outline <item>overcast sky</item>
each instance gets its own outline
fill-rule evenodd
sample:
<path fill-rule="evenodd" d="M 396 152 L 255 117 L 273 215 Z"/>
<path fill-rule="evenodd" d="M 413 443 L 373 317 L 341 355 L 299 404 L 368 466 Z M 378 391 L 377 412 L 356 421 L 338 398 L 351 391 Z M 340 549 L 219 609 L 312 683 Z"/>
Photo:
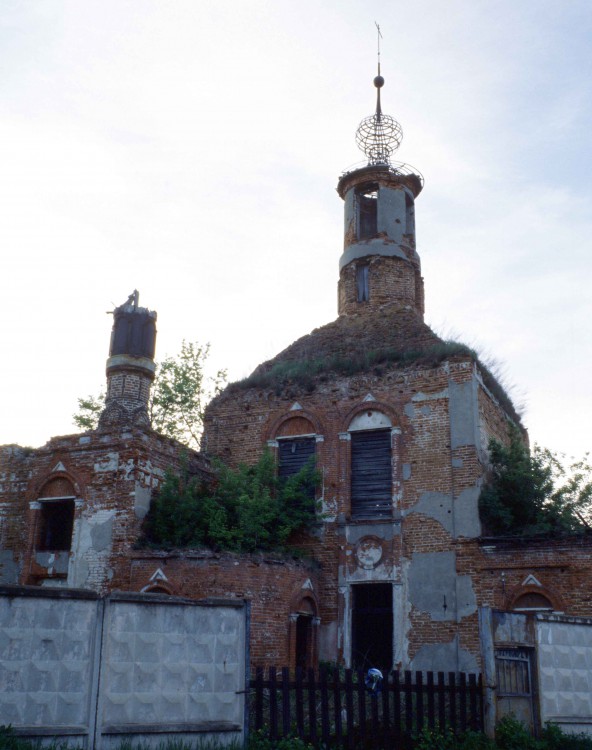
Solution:
<path fill-rule="evenodd" d="M 336 317 L 336 286 L 343 235 L 342 203 L 335 190 L 340 171 L 363 158 L 353 141 L 358 122 L 374 111 L 377 20 L 382 30 L 383 110 L 401 122 L 405 137 L 396 157 L 417 167 L 427 182 L 416 204 L 417 237 L 426 288 L 426 319 L 440 334 L 457 336 L 501 362 L 517 401 L 523 402 L 531 440 L 577 456 L 590 449 L 592 342 L 592 168 L 592 5 L 589 0 L 315 0 L 117 1 L 0 0 L 0 54 L 3 86 L 0 101 L 0 161 L 1 335 L 0 442 L 39 446 L 54 435 L 72 433 L 77 397 L 101 390 L 112 318 L 105 314 L 138 288 L 142 305 L 158 311 L 157 359 L 177 352 L 183 339 L 212 343 L 212 367 L 226 366 L 236 380 L 302 335 Z"/>

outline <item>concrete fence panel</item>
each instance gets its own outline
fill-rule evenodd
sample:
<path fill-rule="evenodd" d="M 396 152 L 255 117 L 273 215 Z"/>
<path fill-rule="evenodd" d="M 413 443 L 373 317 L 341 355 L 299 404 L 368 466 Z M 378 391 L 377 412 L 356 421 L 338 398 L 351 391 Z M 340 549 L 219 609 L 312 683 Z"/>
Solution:
<path fill-rule="evenodd" d="M 567 732 L 584 732 L 592 734 L 592 619 L 569 617 L 557 615 L 538 614 L 535 621 L 537 646 L 540 695 L 541 719 L 543 723 L 550 721 L 559 725 Z"/>
<path fill-rule="evenodd" d="M 104 599 L 84 590 L 0 586 L 0 724 L 11 724 L 17 734 L 33 738 L 54 737 L 94 750 L 117 746 L 125 736 L 155 745 L 169 738 L 194 740 L 198 737 L 215 737 L 223 742 L 242 739 L 245 720 L 245 689 L 247 676 L 248 608 L 245 603 L 226 600 L 198 602 L 161 595 L 115 593 Z"/>

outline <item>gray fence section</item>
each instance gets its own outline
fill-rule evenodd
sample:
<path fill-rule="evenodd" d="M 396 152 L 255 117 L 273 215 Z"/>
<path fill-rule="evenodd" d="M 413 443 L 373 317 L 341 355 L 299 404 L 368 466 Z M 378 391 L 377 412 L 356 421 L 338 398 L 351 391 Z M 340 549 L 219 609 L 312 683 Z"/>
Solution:
<path fill-rule="evenodd" d="M 549 721 L 559 724 L 566 731 L 592 733 L 592 618 L 577 618 L 555 615 L 536 615 L 536 633 L 540 694 L 541 718 L 543 723 Z"/>
<path fill-rule="evenodd" d="M 95 750 L 119 744 L 123 735 L 154 744 L 170 737 L 187 740 L 209 735 L 228 742 L 242 737 L 245 721 L 245 691 L 247 674 L 248 606 L 226 600 L 199 602 L 170 597 L 138 594 L 114 594 L 107 598 L 69 589 L 46 589 L 0 586 L 0 724 L 11 724 L 18 734 L 33 737 L 55 736 Z"/>

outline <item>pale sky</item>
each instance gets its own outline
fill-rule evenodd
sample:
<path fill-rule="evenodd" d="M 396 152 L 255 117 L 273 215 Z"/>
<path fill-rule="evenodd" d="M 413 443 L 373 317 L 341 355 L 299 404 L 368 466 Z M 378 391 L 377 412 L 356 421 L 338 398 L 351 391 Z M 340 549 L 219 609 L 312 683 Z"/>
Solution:
<path fill-rule="evenodd" d="M 589 0 L 297 0 L 170 0 L 0 0 L 0 56 L 3 86 L 0 101 L 0 246 L 3 258 L 0 285 L 2 380 L 0 391 L 0 442 L 39 446 L 55 435 L 72 433 L 77 397 L 101 390 L 112 318 L 105 314 L 138 288 L 142 305 L 158 311 L 157 359 L 177 352 L 183 339 L 212 343 L 212 367 L 226 366 L 236 380 L 301 336 L 336 317 L 336 287 L 343 236 L 343 205 L 335 190 L 339 173 L 362 158 L 353 138 L 360 120 L 374 112 L 377 20 L 382 30 L 383 110 L 401 122 L 405 137 L 395 157 L 416 166 L 427 182 L 416 204 L 417 238 L 426 288 L 426 321 L 441 334 L 453 334 L 501 362 L 517 401 L 526 403 L 524 419 L 534 442 L 577 456 L 592 448 L 588 425 L 591 416 L 592 222 L 592 5 Z"/>

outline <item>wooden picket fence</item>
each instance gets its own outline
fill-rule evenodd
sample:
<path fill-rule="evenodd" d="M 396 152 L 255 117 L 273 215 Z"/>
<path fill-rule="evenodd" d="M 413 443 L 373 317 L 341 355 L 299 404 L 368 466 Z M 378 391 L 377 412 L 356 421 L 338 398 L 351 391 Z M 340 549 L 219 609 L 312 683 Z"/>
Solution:
<path fill-rule="evenodd" d="M 353 750 L 360 747 L 385 748 L 406 748 L 414 736 L 424 728 L 462 732 L 468 730 L 483 731 L 483 700 L 481 675 L 460 673 L 395 671 L 385 674 L 381 690 L 376 696 L 369 693 L 364 684 L 365 672 L 322 668 L 317 675 L 314 670 L 292 672 L 285 667 L 281 669 L 269 668 L 267 675 L 259 667 L 250 682 L 250 729 L 262 732 L 272 740 L 287 736 L 297 736 L 316 746 Z"/>

